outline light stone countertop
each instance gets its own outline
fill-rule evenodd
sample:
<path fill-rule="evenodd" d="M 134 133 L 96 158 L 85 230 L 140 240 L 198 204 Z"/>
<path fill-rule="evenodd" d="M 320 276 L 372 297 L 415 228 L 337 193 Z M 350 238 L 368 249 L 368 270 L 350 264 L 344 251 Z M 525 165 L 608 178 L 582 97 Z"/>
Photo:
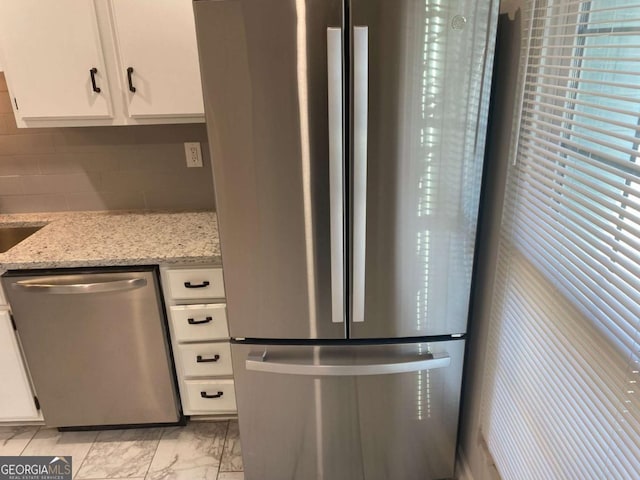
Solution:
<path fill-rule="evenodd" d="M 62 213 L 0 214 L 0 226 L 28 226 L 45 225 L 43 228 L 6 252 L 0 254 L 0 272 L 11 269 L 52 268 L 168 264 L 205 264 L 221 265 L 221 259 L 216 214 L 212 212 L 192 212 L 180 213 L 158 212 L 66 212 Z"/>

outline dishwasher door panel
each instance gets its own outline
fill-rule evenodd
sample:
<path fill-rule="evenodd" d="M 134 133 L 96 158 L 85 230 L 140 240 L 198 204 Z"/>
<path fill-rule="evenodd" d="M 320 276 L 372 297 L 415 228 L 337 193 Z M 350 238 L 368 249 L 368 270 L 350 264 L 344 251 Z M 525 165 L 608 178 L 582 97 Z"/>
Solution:
<path fill-rule="evenodd" d="M 413 344 L 311 346 L 233 344 L 232 352 L 245 475 L 246 480 L 324 480 L 386 480 L 393 478 L 420 480 L 448 478 L 453 476 L 464 340 Z"/>
<path fill-rule="evenodd" d="M 10 276 L 3 278 L 27 362 L 47 425 L 60 427 L 162 423 L 178 422 L 179 418 L 175 385 L 155 271 L 151 268 L 146 271 L 103 272 L 89 274 Z"/>

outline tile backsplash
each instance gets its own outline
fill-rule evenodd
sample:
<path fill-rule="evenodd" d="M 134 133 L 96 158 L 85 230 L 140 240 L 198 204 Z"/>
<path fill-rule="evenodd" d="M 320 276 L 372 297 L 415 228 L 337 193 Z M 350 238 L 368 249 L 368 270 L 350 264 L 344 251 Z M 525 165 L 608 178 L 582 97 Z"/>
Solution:
<path fill-rule="evenodd" d="M 214 209 L 213 185 L 205 124 L 198 124 L 20 129 L 16 127 L 4 75 L 0 71 L 0 213 L 17 213 L 78 210 L 164 209 Z M 183 142 L 201 142 L 204 168 L 186 168 Z"/>

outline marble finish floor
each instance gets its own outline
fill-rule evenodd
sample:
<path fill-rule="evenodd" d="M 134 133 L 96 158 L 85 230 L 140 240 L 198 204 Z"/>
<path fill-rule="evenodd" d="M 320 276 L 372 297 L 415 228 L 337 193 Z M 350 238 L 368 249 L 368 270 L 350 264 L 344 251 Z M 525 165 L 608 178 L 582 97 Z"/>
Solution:
<path fill-rule="evenodd" d="M 190 422 L 186 427 L 171 427 L 83 432 L 59 432 L 55 429 L 33 426 L 22 426 L 0 427 L 0 456 L 14 455 L 31 456 L 45 455 L 72 456 L 73 478 L 79 480 L 228 480 L 244 480 L 237 420 L 213 422 Z"/>

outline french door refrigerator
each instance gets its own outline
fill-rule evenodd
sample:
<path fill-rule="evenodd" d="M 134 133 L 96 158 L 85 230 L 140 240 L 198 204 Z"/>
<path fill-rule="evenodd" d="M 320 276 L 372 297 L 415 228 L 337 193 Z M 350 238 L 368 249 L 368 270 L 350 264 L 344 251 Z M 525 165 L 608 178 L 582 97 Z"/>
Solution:
<path fill-rule="evenodd" d="M 453 477 L 462 369 L 481 177 L 497 3 L 493 0 L 195 0 L 194 6 L 221 243 L 245 476 L 248 480 L 439 479 Z"/>

